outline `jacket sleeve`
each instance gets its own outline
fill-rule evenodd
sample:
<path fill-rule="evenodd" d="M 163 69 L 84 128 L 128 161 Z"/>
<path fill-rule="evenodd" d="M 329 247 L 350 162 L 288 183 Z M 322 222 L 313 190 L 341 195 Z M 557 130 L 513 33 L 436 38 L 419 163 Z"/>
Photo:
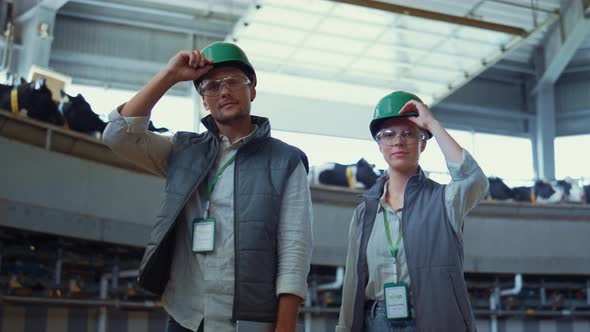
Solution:
<path fill-rule="evenodd" d="M 310 191 L 305 171 L 304 166 L 301 161 L 289 178 L 282 201 L 277 240 L 278 244 L 278 268 L 276 286 L 276 296 L 284 293 L 293 294 L 305 299 L 307 295 L 307 277 L 309 273 L 313 244 L 312 221 L 312 209 Z"/>
<path fill-rule="evenodd" d="M 468 212 L 476 206 L 485 195 L 488 189 L 489 183 L 487 178 L 480 167 L 475 160 L 467 150 L 463 149 L 462 161 L 460 164 L 452 163 L 446 163 L 451 177 L 451 182 L 445 187 L 445 203 L 448 217 L 457 234 L 462 238 L 463 221 Z"/>
<path fill-rule="evenodd" d="M 358 246 L 358 233 L 357 231 L 360 218 L 359 213 L 360 208 L 357 208 L 354 213 L 349 228 L 349 236 L 345 271 L 344 282 L 342 292 L 342 301 L 340 311 L 339 320 L 335 330 L 337 332 L 349 332 L 352 326 L 354 306 L 354 300 L 357 275 L 356 271 Z"/>
<path fill-rule="evenodd" d="M 165 177 L 167 173 L 167 163 L 172 147 L 172 137 L 160 135 L 147 130 L 149 122 L 149 117 L 122 117 L 119 113 L 121 106 L 110 113 L 108 117 L 109 121 L 107 126 L 104 131 L 102 139 L 105 144 L 118 156 L 125 159 L 155 175 Z"/>

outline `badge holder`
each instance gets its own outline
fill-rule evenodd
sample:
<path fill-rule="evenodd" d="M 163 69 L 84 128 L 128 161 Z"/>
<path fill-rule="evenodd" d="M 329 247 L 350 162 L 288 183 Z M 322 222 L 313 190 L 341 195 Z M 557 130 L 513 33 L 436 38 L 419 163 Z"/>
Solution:
<path fill-rule="evenodd" d="M 237 154 L 234 154 L 220 169 L 207 186 L 205 210 L 203 218 L 197 218 L 193 220 L 192 229 L 192 249 L 193 253 L 202 253 L 213 252 L 215 248 L 215 226 L 216 222 L 215 218 L 209 216 L 209 212 L 211 201 L 211 195 L 219 178 L 228 166 L 232 164 L 235 161 Z"/>
<path fill-rule="evenodd" d="M 403 282 L 391 283 L 384 283 L 384 299 L 385 303 L 386 315 L 387 319 L 396 320 L 405 320 L 410 318 L 409 302 L 408 295 L 408 285 L 402 281 Z"/>
<path fill-rule="evenodd" d="M 394 320 L 406 320 L 410 318 L 409 300 L 408 293 L 408 284 L 402 281 L 398 281 L 397 262 L 397 255 L 400 249 L 401 241 L 403 237 L 403 233 L 400 232 L 394 248 L 393 246 L 389 227 L 389 223 L 387 219 L 387 211 L 383 211 L 384 224 L 386 236 L 388 243 L 389 250 L 393 259 L 393 266 L 394 270 L 393 277 L 393 283 L 384 283 L 383 290 L 386 315 L 387 319 Z"/>
<path fill-rule="evenodd" d="M 212 216 L 208 218 L 197 218 L 193 220 L 192 235 L 192 251 L 195 253 L 203 253 L 210 252 L 214 251 L 215 245 L 215 220 Z"/>

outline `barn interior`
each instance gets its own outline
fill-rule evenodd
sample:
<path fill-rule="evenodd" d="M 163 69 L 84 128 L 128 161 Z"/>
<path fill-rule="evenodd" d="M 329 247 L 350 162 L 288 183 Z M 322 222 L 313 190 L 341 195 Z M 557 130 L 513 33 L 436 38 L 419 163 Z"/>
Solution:
<path fill-rule="evenodd" d="M 489 178 L 502 179 L 507 186 L 490 193 L 466 218 L 464 232 L 464 274 L 479 331 L 590 331 L 590 159 L 587 146 L 590 141 L 590 0 L 162 0 L 0 0 L 1 79 L 6 87 L 22 81 L 50 87 L 53 107 L 58 116 L 80 94 L 105 124 L 109 113 L 139 90 L 180 50 L 202 49 L 214 41 L 230 41 L 244 48 L 257 72 L 259 84 L 252 114 L 270 118 L 273 135 L 307 152 L 312 172 L 328 161 L 357 167 L 356 161 L 365 158 L 374 166 L 373 175 L 386 168 L 368 128 L 377 100 L 393 90 L 411 91 L 421 97 L 439 121 L 474 155 Z M 9 89 L 0 91 L 0 306 L 0 332 L 61 331 L 131 332 L 165 330 L 166 316 L 159 298 L 137 286 L 138 269 L 166 181 L 114 154 L 96 134 L 74 130 L 71 123 L 35 118 L 30 109 L 26 116 L 13 104 Z M 313 210 L 314 248 L 306 302 L 301 306 L 299 321 L 310 331 L 333 331 L 339 315 L 350 220 L 367 187 L 310 181 Z M 200 120 L 208 114 L 191 82 L 176 84 L 156 108 L 152 123 L 168 136 L 180 131 L 203 132 Z M 434 155 L 421 164 L 430 177 L 444 184 L 450 180 L 443 158 L 435 143 L 428 145 Z M 552 196 L 535 196 L 535 182 L 550 185 Z M 528 190 L 525 199 L 515 199 L 516 188 Z"/>

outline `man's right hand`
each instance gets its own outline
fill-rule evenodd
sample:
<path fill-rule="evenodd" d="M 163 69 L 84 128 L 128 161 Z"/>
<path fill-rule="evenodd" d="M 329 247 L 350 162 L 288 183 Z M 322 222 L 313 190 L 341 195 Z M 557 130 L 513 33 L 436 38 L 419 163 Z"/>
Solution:
<path fill-rule="evenodd" d="M 176 54 L 162 70 L 151 80 L 126 104 L 120 110 L 120 114 L 125 117 L 137 117 L 150 116 L 154 106 L 167 91 L 178 82 L 198 79 L 204 75 L 213 68 L 213 61 L 207 58 L 199 51 L 182 51 Z"/>
<path fill-rule="evenodd" d="M 181 51 L 171 58 L 166 67 L 165 70 L 169 76 L 174 82 L 189 81 L 196 80 L 204 75 L 213 68 L 213 60 L 207 58 L 199 51 L 196 50 L 192 51 Z"/>

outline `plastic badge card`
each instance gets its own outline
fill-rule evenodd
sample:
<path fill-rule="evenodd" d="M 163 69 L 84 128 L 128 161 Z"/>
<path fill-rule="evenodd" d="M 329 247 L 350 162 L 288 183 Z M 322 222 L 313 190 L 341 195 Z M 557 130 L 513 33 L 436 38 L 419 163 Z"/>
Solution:
<path fill-rule="evenodd" d="M 409 317 L 409 308 L 407 292 L 407 284 L 403 282 L 396 283 L 398 284 L 390 283 L 386 283 L 384 286 L 384 294 L 386 310 L 386 317 L 389 319 L 397 319 L 395 320 L 408 319 Z"/>
<path fill-rule="evenodd" d="M 204 219 L 199 218 L 193 221 L 192 251 L 196 253 L 209 252 L 214 251 L 215 240 L 215 219 L 211 217 Z"/>

